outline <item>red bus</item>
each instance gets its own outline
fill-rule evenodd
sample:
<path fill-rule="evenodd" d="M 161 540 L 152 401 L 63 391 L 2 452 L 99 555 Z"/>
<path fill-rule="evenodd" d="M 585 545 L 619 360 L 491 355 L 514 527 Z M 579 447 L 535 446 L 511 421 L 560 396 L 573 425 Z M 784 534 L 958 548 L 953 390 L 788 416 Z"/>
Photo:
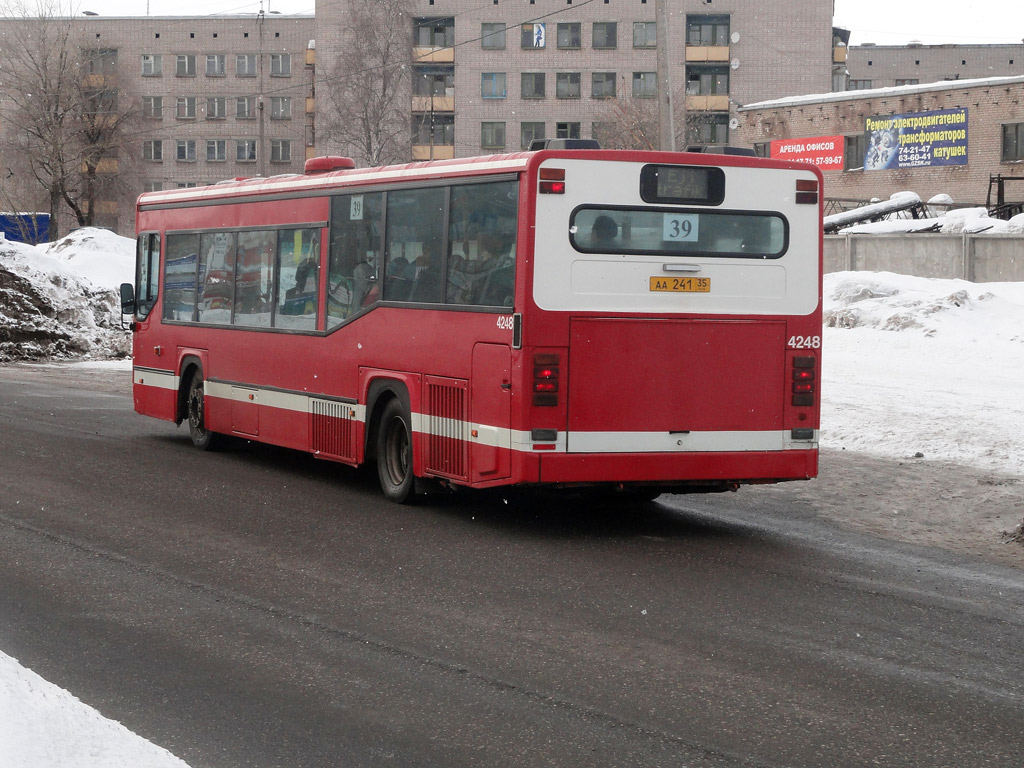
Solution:
<path fill-rule="evenodd" d="M 134 315 L 134 407 L 139 413 L 188 425 L 193 444 L 206 450 L 227 434 L 278 445 L 350 465 L 376 461 L 385 496 L 400 502 L 435 487 L 601 486 L 631 495 L 732 490 L 743 484 L 813 478 L 817 474 L 822 272 L 821 173 L 810 165 L 731 155 L 550 149 L 365 169 L 344 158 L 315 158 L 303 175 L 238 180 L 199 188 L 145 193 L 137 201 L 138 265 L 135 286 L 122 286 L 125 311 Z"/>

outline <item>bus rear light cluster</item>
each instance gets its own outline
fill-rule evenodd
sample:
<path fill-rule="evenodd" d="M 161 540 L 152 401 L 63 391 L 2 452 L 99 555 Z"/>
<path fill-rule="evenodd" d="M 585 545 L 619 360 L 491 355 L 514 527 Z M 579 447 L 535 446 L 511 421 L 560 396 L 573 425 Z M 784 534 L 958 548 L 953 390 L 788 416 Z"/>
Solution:
<path fill-rule="evenodd" d="M 816 394 L 816 358 L 808 356 L 798 356 L 793 358 L 792 381 L 792 406 L 814 406 Z"/>
<path fill-rule="evenodd" d="M 795 202 L 798 204 L 818 204 L 818 183 L 816 179 L 798 179 L 796 182 L 796 191 Z"/>
<path fill-rule="evenodd" d="M 557 406 L 559 401 L 560 358 L 558 354 L 542 353 L 534 354 L 533 361 L 534 365 L 533 386 L 533 404 L 537 406 Z"/>
<path fill-rule="evenodd" d="M 565 194 L 566 189 L 565 178 L 565 170 L 556 168 L 541 168 L 539 171 L 540 184 L 539 185 L 539 193 L 544 194 Z"/>

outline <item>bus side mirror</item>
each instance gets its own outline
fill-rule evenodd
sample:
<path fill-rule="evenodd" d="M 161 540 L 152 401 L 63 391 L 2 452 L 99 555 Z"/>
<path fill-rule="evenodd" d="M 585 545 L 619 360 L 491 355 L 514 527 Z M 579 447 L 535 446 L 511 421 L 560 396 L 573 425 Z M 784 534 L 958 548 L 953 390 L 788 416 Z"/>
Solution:
<path fill-rule="evenodd" d="M 130 283 L 122 283 L 120 286 L 120 292 L 121 310 L 122 314 L 134 314 L 136 307 L 134 291 L 134 286 Z"/>
<path fill-rule="evenodd" d="M 136 311 L 136 303 L 133 284 L 129 283 L 122 283 L 119 289 L 122 315 L 134 315 Z M 130 322 L 126 325 L 122 317 L 122 328 L 126 330 L 134 330 L 134 322 Z"/>

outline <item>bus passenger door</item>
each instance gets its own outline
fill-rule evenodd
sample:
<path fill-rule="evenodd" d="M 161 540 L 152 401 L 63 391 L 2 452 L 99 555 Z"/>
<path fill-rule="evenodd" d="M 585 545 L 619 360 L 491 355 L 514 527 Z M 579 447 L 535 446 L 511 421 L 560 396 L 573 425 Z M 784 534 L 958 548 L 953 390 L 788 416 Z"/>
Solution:
<path fill-rule="evenodd" d="M 479 343 L 474 346 L 472 358 L 470 448 L 471 478 L 472 482 L 485 482 L 507 478 L 511 475 L 510 451 L 511 445 L 511 351 L 507 345 Z"/>

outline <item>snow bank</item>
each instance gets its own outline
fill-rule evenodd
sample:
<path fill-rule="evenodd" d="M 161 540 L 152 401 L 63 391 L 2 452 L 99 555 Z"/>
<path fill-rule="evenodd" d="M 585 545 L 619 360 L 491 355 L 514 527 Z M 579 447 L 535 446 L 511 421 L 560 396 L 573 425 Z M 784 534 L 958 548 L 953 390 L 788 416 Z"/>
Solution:
<path fill-rule="evenodd" d="M 122 328 L 117 285 L 132 281 L 134 270 L 134 241 L 97 229 L 81 229 L 54 244 L 35 246 L 0 240 L 0 362 L 31 359 L 54 358 L 124 357 L 130 353 L 131 336 Z"/>
<path fill-rule="evenodd" d="M 21 666 L 16 660 L 0 651 L 0 763 L 9 768 L 46 768 L 64 766 L 79 768 L 188 768 L 187 764 L 163 749 L 138 736 L 119 724 L 106 718 L 68 693 Z"/>
<path fill-rule="evenodd" d="M 877 455 L 907 458 L 921 452 L 926 458 L 947 460 L 1024 476 L 1024 407 L 1020 396 L 1024 357 L 1024 283 L 975 283 L 904 276 L 889 273 L 843 272 L 825 275 L 822 414 L 822 447 L 854 450 Z"/>

